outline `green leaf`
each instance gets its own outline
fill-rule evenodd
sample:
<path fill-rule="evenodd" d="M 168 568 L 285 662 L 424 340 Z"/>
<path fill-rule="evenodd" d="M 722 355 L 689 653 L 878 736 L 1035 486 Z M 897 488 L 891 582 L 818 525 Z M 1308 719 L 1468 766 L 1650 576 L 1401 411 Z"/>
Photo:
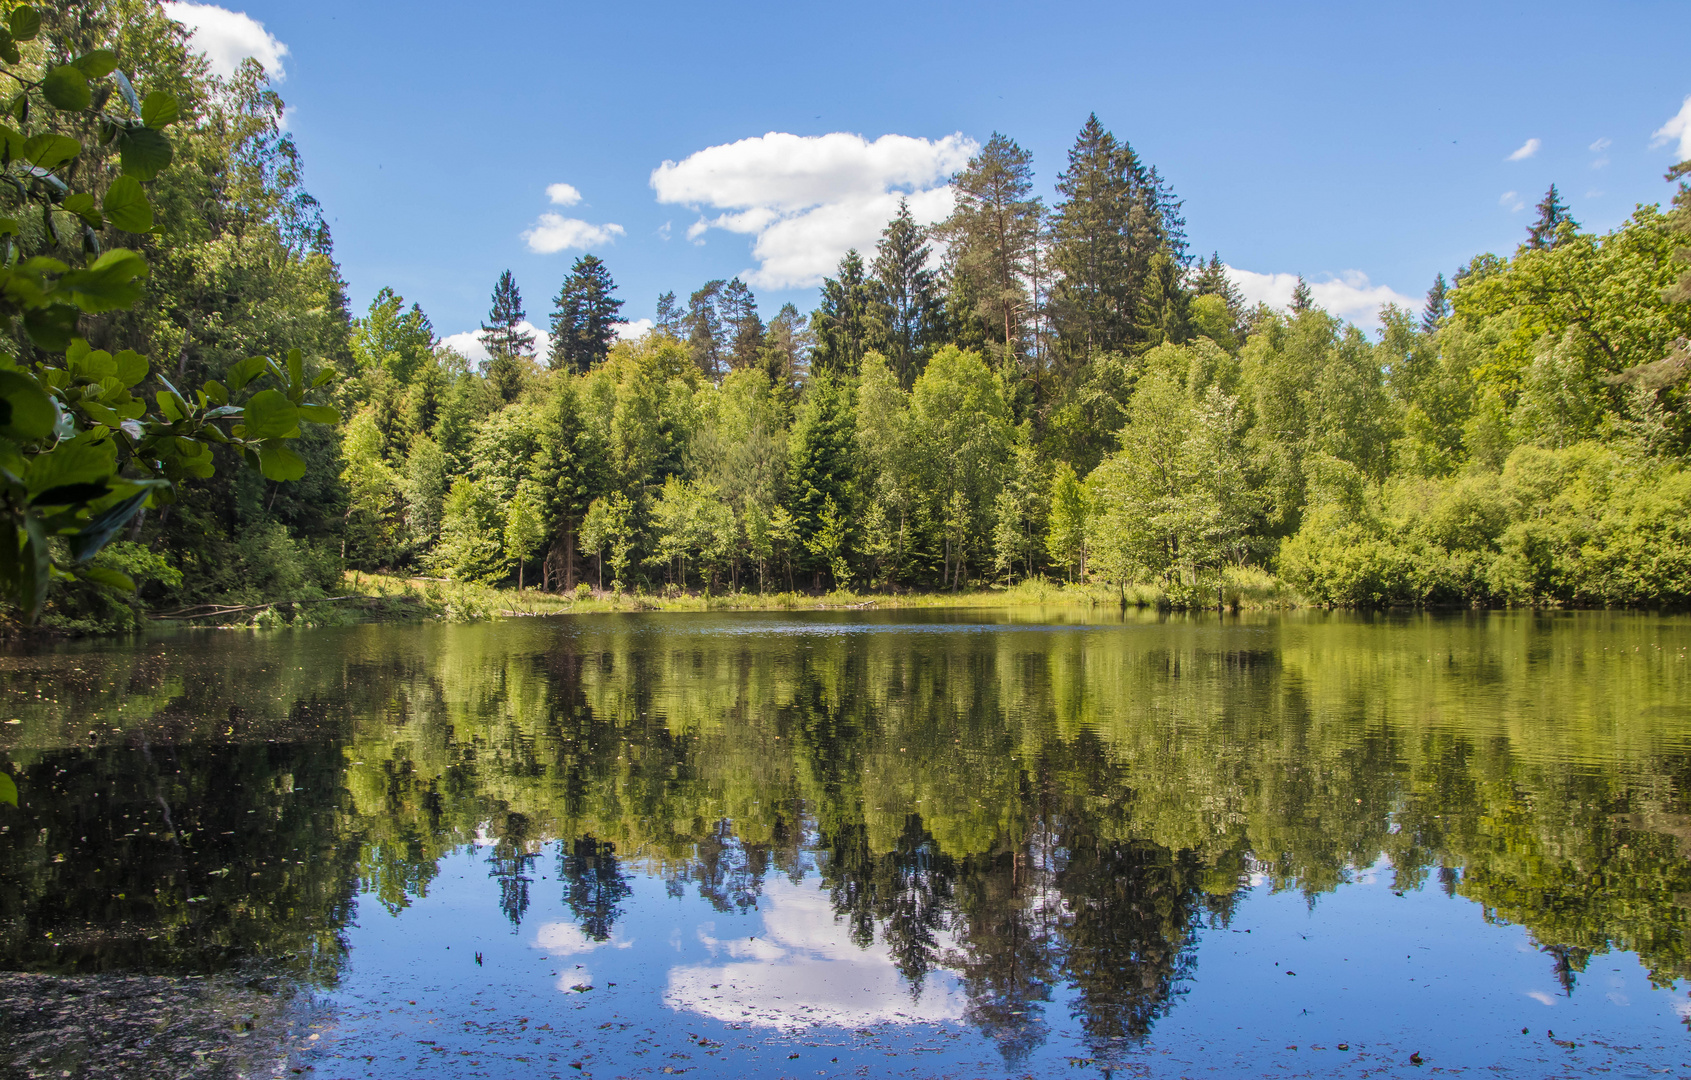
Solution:
<path fill-rule="evenodd" d="M 8 30 L 0 28 L 0 57 L 11 63 L 15 64 L 21 62 L 21 55 L 16 42 Z"/>
<path fill-rule="evenodd" d="M 245 438 L 254 440 L 292 437 L 298 434 L 299 410 L 285 394 L 275 390 L 263 390 L 256 394 L 246 403 L 244 418 Z"/>
<path fill-rule="evenodd" d="M 60 204 L 60 209 L 76 215 L 91 226 L 103 227 L 104 223 L 101 213 L 95 206 L 93 196 L 85 192 L 76 192 L 65 197 Z"/>
<path fill-rule="evenodd" d="M 82 569 L 81 574 L 86 580 L 118 591 L 134 593 L 136 584 L 128 575 L 108 567 L 93 566 Z"/>
<path fill-rule="evenodd" d="M 92 93 L 86 73 L 74 64 L 66 64 L 51 68 L 42 79 L 41 89 L 48 102 L 57 108 L 67 111 L 80 111 L 89 107 L 92 101 Z"/>
<path fill-rule="evenodd" d="M 202 387 L 202 392 L 212 405 L 219 407 L 227 405 L 228 401 L 228 390 L 224 385 L 216 380 L 208 380 Z"/>
<path fill-rule="evenodd" d="M 60 277 L 56 292 L 68 295 L 68 299 L 87 312 L 94 313 L 131 307 L 140 298 L 147 267 L 143 258 L 134 252 L 122 249 L 114 249 L 101 256 L 86 269 L 67 272 Z"/>
<path fill-rule="evenodd" d="M 185 413 L 181 406 L 178 396 L 173 391 L 161 391 L 155 395 L 159 411 L 171 423 L 179 422 L 184 419 Z"/>
<path fill-rule="evenodd" d="M 7 125 L 0 125 L 0 159 L 7 163 L 16 158 L 24 157 L 26 141 L 23 135 L 15 129 Z"/>
<path fill-rule="evenodd" d="M 88 80 L 98 80 L 111 73 L 117 66 L 117 55 L 109 49 L 94 49 L 75 60 L 71 63 L 83 73 Z"/>
<path fill-rule="evenodd" d="M 55 303 L 46 307 L 29 309 L 24 315 L 24 328 L 33 342 L 50 351 L 60 351 L 68 346 L 75 331 L 80 312 L 77 307 L 61 303 Z"/>
<path fill-rule="evenodd" d="M 82 144 L 75 139 L 64 135 L 45 133 L 31 138 L 25 143 L 23 156 L 30 162 L 43 169 L 54 169 L 73 159 L 82 152 Z"/>
<path fill-rule="evenodd" d="M 17 808 L 19 797 L 18 790 L 14 781 L 8 774 L 0 773 L 0 803 L 8 803 Z"/>
<path fill-rule="evenodd" d="M 123 132 L 119 138 L 120 163 L 123 173 L 144 181 L 151 180 L 172 163 L 173 151 L 170 142 L 159 132 L 150 128 L 143 128 Z"/>
<path fill-rule="evenodd" d="M 24 525 L 27 538 L 19 551 L 18 596 L 19 606 L 25 624 L 33 624 L 38 616 L 44 603 L 52 565 L 50 549 L 45 531 L 40 521 L 32 515 L 25 514 Z"/>
<path fill-rule="evenodd" d="M 114 228 L 133 233 L 146 233 L 153 227 L 154 215 L 140 182 L 132 176 L 120 176 L 109 187 L 102 201 L 102 207 L 107 218 Z"/>
<path fill-rule="evenodd" d="M 146 379 L 150 369 L 148 359 L 134 350 L 125 349 L 117 353 L 114 358 L 117 369 L 116 375 L 125 387 L 133 387 Z"/>
<path fill-rule="evenodd" d="M 313 404 L 303 404 L 297 407 L 301 420 L 320 424 L 332 425 L 340 422 L 340 415 L 337 410 L 329 406 Z"/>
<path fill-rule="evenodd" d="M 31 494 L 37 495 L 62 487 L 108 481 L 116 471 L 115 446 L 109 438 L 93 443 L 74 441 L 61 444 L 49 452 L 39 454 L 31 459 L 24 481 Z"/>
<path fill-rule="evenodd" d="M 35 8 L 28 6 L 21 6 L 12 11 L 8 20 L 8 26 L 11 36 L 18 41 L 33 40 L 39 33 L 41 26 L 41 17 Z"/>
<path fill-rule="evenodd" d="M 225 380 L 231 392 L 238 392 L 265 369 L 266 363 L 264 357 L 249 357 L 234 364 L 227 371 Z"/>
<path fill-rule="evenodd" d="M 57 419 L 57 409 L 50 397 L 33 378 L 14 370 L 0 371 L 0 436 L 19 441 L 30 441 L 45 438 L 52 433 Z"/>
<path fill-rule="evenodd" d="M 69 545 L 73 559 L 82 563 L 97 554 L 114 535 L 129 522 L 145 503 L 149 493 L 144 491 L 108 508 L 95 516 L 69 539 Z"/>
<path fill-rule="evenodd" d="M 286 443 L 267 442 L 259 445 L 258 452 L 261 472 L 266 478 L 277 481 L 289 481 L 301 479 L 307 471 L 305 461 Z"/>
<path fill-rule="evenodd" d="M 287 368 L 289 388 L 294 389 L 303 387 L 303 358 L 301 350 L 294 348 L 287 352 Z"/>
<path fill-rule="evenodd" d="M 179 104 L 174 95 L 162 90 L 156 90 L 149 93 L 141 104 L 140 116 L 145 126 L 150 129 L 159 130 L 176 121 L 180 114 Z"/>
<path fill-rule="evenodd" d="M 319 388 L 335 380 L 338 376 L 338 372 L 333 366 L 325 365 L 316 375 L 311 384 L 311 388 Z"/>

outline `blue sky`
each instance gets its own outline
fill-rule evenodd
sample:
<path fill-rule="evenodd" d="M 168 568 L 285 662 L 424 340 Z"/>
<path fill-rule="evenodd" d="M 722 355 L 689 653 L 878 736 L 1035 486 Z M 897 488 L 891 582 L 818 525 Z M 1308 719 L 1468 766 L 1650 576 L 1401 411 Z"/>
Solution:
<path fill-rule="evenodd" d="M 749 273 L 766 316 L 788 299 L 808 311 L 817 293 L 806 284 L 852 241 L 872 244 L 878 212 L 906 190 L 931 214 L 944 210 L 943 171 L 997 129 L 1029 148 L 1046 199 L 1076 132 L 1090 111 L 1159 170 L 1183 200 L 1193 250 L 1219 252 L 1252 294 L 1283 300 L 1292 274 L 1317 282 L 1317 299 L 1361 322 L 1392 294 L 1419 301 L 1432 279 L 1480 251 L 1513 251 L 1546 187 L 1555 181 L 1583 225 L 1603 229 L 1670 193 L 1660 174 L 1691 149 L 1691 69 L 1684 62 L 1691 7 L 1681 1 L 1588 4 L 920 4 L 469 4 L 252 0 L 228 12 L 171 4 L 215 61 L 248 52 L 275 63 L 311 188 L 325 206 L 357 311 L 385 284 L 423 305 L 442 336 L 475 328 L 500 270 L 514 270 L 532 321 L 540 325 L 582 242 L 608 263 L 632 319 L 649 318 L 661 290 L 684 295 L 710 278 Z"/>

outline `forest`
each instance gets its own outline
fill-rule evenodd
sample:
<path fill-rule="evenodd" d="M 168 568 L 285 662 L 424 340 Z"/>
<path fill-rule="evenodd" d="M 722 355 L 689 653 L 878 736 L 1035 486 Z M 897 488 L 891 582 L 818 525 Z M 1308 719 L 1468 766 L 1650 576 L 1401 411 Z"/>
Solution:
<path fill-rule="evenodd" d="M 1255 595 L 1320 605 L 1675 605 L 1691 599 L 1691 412 L 1691 195 L 1685 163 L 1669 171 L 1667 196 L 1603 235 L 1581 228 L 1553 186 L 1515 251 L 1479 254 L 1431 284 L 1422 311 L 1386 307 L 1373 334 L 1321 310 L 1302 281 L 1288 309 L 1246 305 L 1219 256 L 1192 252 L 1174 186 L 1095 116 L 1085 119 L 1045 203 L 1028 152 L 996 133 L 953 179 L 955 211 L 926 228 L 902 206 L 871 251 L 848 251 L 807 313 L 788 303 L 766 322 L 746 282 L 714 280 L 657 298 L 655 325 L 632 338 L 608 263 L 583 254 L 544 303 L 550 348 L 537 350 L 522 289 L 509 271 L 498 277 L 480 336 L 488 358 L 479 365 L 443 346 L 425 310 L 387 287 L 355 314 L 278 96 L 255 62 L 219 79 L 154 3 L 111 0 L 43 16 L 28 41 L 55 109 L 97 109 L 52 81 L 70 67 L 105 101 L 107 72 L 172 110 L 115 130 L 123 159 L 94 144 L 59 171 L 106 189 L 104 231 L 83 213 L 80 239 L 53 224 L 80 212 L 79 195 L 0 190 L 0 199 L 49 204 L 16 243 L 73 264 L 123 239 L 146 264 L 129 293 L 98 305 L 71 298 L 66 333 L 13 299 L 0 348 L 44 373 L 120 349 L 147 362 L 134 401 L 159 400 L 99 491 L 122 515 L 86 498 L 37 544 L 28 525 L 47 479 L 8 496 L 31 575 L 8 569 L 8 600 L 66 629 L 132 625 L 139 610 L 330 595 L 351 569 L 556 592 L 734 593 L 962 591 L 1048 580 L 1182 608 L 1238 604 Z M 111 190 L 134 176 L 149 227 L 120 233 Z M 100 446 L 102 413 L 51 387 L 81 440 Z M 6 430 L 27 463 L 59 444 Z M 228 396 L 269 372 L 277 384 L 236 407 Z M 163 163 L 131 168 L 164 135 Z"/>

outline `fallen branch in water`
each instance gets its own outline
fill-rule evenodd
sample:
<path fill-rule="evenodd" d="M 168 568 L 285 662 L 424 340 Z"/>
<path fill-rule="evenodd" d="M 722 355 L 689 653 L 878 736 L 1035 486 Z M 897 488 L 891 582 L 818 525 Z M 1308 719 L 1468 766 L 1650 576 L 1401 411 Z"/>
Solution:
<path fill-rule="evenodd" d="M 149 613 L 148 618 L 162 620 L 209 618 L 260 610 L 282 605 L 312 604 L 348 600 L 378 600 L 382 597 L 354 594 L 340 596 L 284 600 L 244 605 L 222 605 L 209 603 L 189 606 L 169 613 Z"/>

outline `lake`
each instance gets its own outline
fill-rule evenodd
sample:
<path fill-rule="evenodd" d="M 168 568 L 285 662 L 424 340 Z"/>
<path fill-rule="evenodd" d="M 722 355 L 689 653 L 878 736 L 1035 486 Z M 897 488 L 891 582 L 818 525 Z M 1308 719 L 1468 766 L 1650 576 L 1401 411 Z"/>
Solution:
<path fill-rule="evenodd" d="M 627 1077 L 1417 1076 L 1468 1069 L 1521 1077 L 1691 1075 L 1691 618 L 1604 612 L 1193 616 L 1030 609 L 622 615 L 291 631 L 185 631 L 140 641 L 70 643 L 0 655 L 0 767 L 18 776 L 23 806 L 0 809 L 0 1072 L 10 1076 Z"/>

